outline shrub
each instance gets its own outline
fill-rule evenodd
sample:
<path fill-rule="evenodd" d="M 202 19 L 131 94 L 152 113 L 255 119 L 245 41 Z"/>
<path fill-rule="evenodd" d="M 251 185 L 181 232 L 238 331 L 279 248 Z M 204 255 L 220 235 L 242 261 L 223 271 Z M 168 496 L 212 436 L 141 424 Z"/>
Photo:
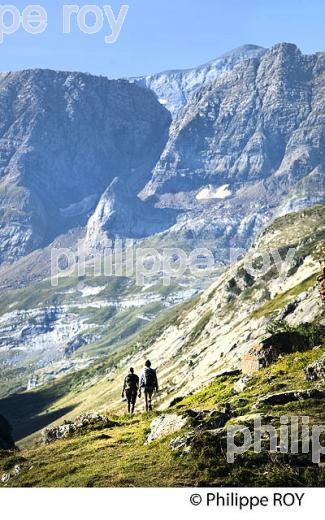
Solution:
<path fill-rule="evenodd" d="M 325 327 L 321 325 L 313 323 L 303 323 L 295 326 L 289 325 L 286 321 L 276 320 L 269 323 L 267 327 L 267 332 L 273 335 L 281 333 L 294 333 L 298 334 L 304 338 L 309 348 L 313 348 L 320 345 L 325 337 Z"/>

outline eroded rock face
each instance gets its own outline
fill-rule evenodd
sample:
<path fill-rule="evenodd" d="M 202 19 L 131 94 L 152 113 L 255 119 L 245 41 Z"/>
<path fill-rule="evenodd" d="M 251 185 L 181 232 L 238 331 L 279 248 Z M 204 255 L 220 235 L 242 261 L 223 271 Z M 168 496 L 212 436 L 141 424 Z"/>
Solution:
<path fill-rule="evenodd" d="M 249 181 L 270 177 L 278 169 L 283 175 L 294 174 L 298 178 L 306 172 L 306 161 L 311 160 L 311 172 L 322 160 L 322 153 L 314 135 L 303 142 L 304 129 L 313 124 L 314 117 L 320 118 L 322 111 L 321 102 L 324 94 L 321 81 L 324 71 L 324 55 L 304 56 L 295 45 L 278 44 L 260 58 L 248 60 L 223 79 L 202 88 L 192 99 L 171 127 L 170 140 L 156 169 L 148 191 L 159 194 L 194 189 L 208 182 L 219 185 L 228 183 L 231 188 L 236 182 Z M 323 136 L 324 128 L 317 130 L 318 137 Z M 312 92 L 311 82 L 317 88 Z"/>
<path fill-rule="evenodd" d="M 244 375 L 251 376 L 255 372 L 269 365 L 277 360 L 282 355 L 307 350 L 309 347 L 305 337 L 295 332 L 282 332 L 274 335 L 266 339 L 252 348 L 244 354 L 241 363 L 241 368 Z"/>
<path fill-rule="evenodd" d="M 175 226 L 175 232 L 196 237 L 215 238 L 221 250 L 229 244 L 234 247 L 245 247 L 245 240 L 255 234 L 274 214 L 282 214 L 323 201 L 325 197 L 323 143 L 325 138 L 324 115 L 324 93 L 325 53 L 304 56 L 295 45 L 278 44 L 260 57 L 249 59 L 238 66 L 228 75 L 199 89 L 190 99 L 171 126 L 169 140 L 149 182 L 142 192 L 142 198 L 155 196 L 162 207 L 191 208 L 191 216 L 188 212 Z M 206 193 L 206 199 L 202 200 L 201 193 Z"/>
<path fill-rule="evenodd" d="M 229 73 L 239 64 L 246 60 L 262 56 L 267 50 L 254 45 L 244 45 L 206 64 L 192 69 L 184 70 L 174 70 L 137 78 L 132 80 L 140 85 L 148 88 L 155 92 L 160 102 L 176 117 L 178 113 L 186 104 L 194 93 L 203 86 L 219 79 Z"/>
<path fill-rule="evenodd" d="M 49 243 L 57 236 L 77 225 L 84 225 L 102 194 L 115 177 L 119 177 L 136 193 L 149 180 L 151 170 L 157 161 L 165 143 L 171 118 L 167 110 L 159 104 L 153 93 L 123 80 L 111 81 L 103 77 L 94 77 L 86 74 L 40 70 L 31 70 L 0 75 L 0 225 L 0 261 L 14 259 Z"/>
<path fill-rule="evenodd" d="M 120 178 L 115 178 L 100 199 L 95 211 L 87 223 L 87 230 L 85 242 L 85 248 L 89 251 L 106 245 L 108 240 L 113 239 L 117 236 L 132 238 L 134 239 L 149 236 L 167 229 L 176 221 L 177 212 L 170 210 L 163 210 L 155 207 L 151 203 L 140 200 L 132 191 L 127 189 L 124 182 Z"/>
<path fill-rule="evenodd" d="M 125 237 L 145 237 L 167 229 L 171 239 L 202 241 L 215 252 L 221 261 L 229 261 L 229 248 L 246 248 L 254 235 L 276 215 L 325 201 L 323 144 L 325 140 L 324 127 L 324 93 L 325 53 L 305 57 L 295 45 L 281 44 L 269 50 L 249 47 L 206 66 L 181 74 L 183 80 L 172 80 L 174 73 L 139 79 L 139 84 L 145 84 L 158 92 L 160 82 L 167 80 L 185 105 L 170 128 L 171 116 L 150 90 L 126 81 L 114 81 L 83 74 L 39 70 L 2 74 L 0 78 L 0 262 L 14 260 L 51 243 L 54 239 L 70 230 L 88 225 L 88 231 L 95 243 L 99 233 Z M 110 184 L 117 177 L 126 191 L 118 191 Z M 136 198 L 140 192 L 145 205 Z"/>

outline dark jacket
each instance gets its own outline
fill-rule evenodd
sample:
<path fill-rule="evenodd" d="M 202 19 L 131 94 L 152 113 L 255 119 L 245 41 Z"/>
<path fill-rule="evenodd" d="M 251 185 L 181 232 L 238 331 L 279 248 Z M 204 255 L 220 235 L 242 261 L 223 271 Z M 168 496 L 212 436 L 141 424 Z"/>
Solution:
<path fill-rule="evenodd" d="M 129 373 L 125 378 L 124 380 L 123 391 L 122 391 L 124 394 L 125 390 L 130 390 L 135 392 L 138 390 L 139 386 L 139 377 L 135 374 Z"/>

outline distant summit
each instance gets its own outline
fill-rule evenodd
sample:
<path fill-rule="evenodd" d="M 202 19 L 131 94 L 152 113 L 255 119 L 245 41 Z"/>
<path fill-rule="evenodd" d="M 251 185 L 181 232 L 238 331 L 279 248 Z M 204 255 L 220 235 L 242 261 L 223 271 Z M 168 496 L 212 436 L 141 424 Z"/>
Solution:
<path fill-rule="evenodd" d="M 248 44 L 230 51 L 215 59 L 203 65 L 189 69 L 163 71 L 165 72 L 131 79 L 140 85 L 148 88 L 155 92 L 159 100 L 172 114 L 174 118 L 181 108 L 186 104 L 193 93 L 201 87 L 215 80 L 220 78 L 245 60 L 253 58 L 260 58 L 267 50 L 255 45 Z"/>

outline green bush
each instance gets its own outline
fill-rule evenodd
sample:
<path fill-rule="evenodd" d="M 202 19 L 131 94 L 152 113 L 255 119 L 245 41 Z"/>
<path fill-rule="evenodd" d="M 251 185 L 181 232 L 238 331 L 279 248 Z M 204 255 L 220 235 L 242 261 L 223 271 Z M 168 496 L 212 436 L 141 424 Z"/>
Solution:
<path fill-rule="evenodd" d="M 267 332 L 273 335 L 281 333 L 294 333 L 298 334 L 304 338 L 309 348 L 313 348 L 320 345 L 325 337 L 325 327 L 321 325 L 313 323 L 303 323 L 296 326 L 292 326 L 285 321 L 277 320 L 273 320 L 267 327 Z"/>

